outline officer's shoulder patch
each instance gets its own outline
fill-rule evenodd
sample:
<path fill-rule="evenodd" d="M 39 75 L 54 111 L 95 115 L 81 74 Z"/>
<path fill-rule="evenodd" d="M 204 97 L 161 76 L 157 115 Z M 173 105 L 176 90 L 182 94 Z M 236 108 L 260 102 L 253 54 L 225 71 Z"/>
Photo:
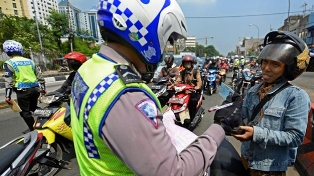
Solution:
<path fill-rule="evenodd" d="M 137 103 L 135 107 L 136 107 L 136 109 L 140 111 L 143 115 L 145 117 L 153 124 L 156 129 L 158 128 L 158 123 L 157 119 L 158 109 L 155 103 L 150 99 L 144 99 Z"/>
<path fill-rule="evenodd" d="M 140 77 L 140 76 L 135 73 L 130 67 L 131 66 L 125 65 L 115 65 L 116 72 L 117 72 L 119 76 L 125 84 L 134 83 L 141 83 L 143 82 Z"/>
<path fill-rule="evenodd" d="M 72 89 L 71 91 L 73 103 L 77 114 L 77 117 L 79 117 L 81 105 L 82 105 L 82 102 L 89 88 L 88 86 L 83 79 L 79 73 L 77 72 L 72 83 Z"/>

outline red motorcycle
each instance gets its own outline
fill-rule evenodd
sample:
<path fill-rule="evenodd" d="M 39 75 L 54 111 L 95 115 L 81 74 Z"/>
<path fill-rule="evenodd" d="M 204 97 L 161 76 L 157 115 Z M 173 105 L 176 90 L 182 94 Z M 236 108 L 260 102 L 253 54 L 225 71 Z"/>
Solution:
<path fill-rule="evenodd" d="M 168 104 L 169 102 L 169 106 L 174 113 L 176 118 L 176 122 L 175 123 L 180 126 L 182 126 L 190 130 L 191 131 L 193 131 L 201 121 L 204 115 L 205 111 L 203 107 L 200 105 L 202 105 L 202 101 L 204 98 L 202 92 L 197 104 L 196 109 L 196 113 L 194 118 L 191 122 L 191 119 L 189 111 L 189 102 L 191 97 L 190 93 L 186 93 L 189 92 L 195 92 L 195 91 L 194 87 L 187 84 L 175 84 L 173 88 L 175 92 L 173 97 L 169 99 Z"/>

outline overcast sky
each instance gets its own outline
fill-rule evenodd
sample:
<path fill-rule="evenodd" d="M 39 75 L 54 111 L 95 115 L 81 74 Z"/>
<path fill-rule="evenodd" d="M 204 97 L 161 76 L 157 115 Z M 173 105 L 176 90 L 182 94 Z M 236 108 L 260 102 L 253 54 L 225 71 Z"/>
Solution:
<path fill-rule="evenodd" d="M 306 0 L 304 1 L 300 0 L 178 0 L 179 3 L 187 19 L 188 36 L 195 36 L 198 38 L 213 37 L 213 39 L 208 39 L 208 45 L 214 45 L 217 50 L 222 54 L 226 55 L 229 51 L 233 51 L 241 38 L 248 37 L 257 38 L 259 30 L 259 37 L 262 38 L 269 32 L 271 27 L 274 31 L 275 30 L 282 26 L 284 19 L 288 17 L 289 1 L 290 1 L 290 15 L 303 14 L 304 7 L 300 7 L 305 3 L 307 3 L 306 10 L 313 9 L 314 1 L 312 0 Z M 98 4 L 99 0 L 69 0 L 72 5 L 85 11 Z M 205 40 L 198 40 L 198 43 L 205 44 Z M 190 18 L 192 17 L 211 17 L 209 18 Z M 249 26 L 249 24 L 254 24 L 257 26 Z M 259 15 L 261 14 L 273 14 L 271 15 Z M 284 13 L 282 14 L 274 14 L 276 13 Z M 230 17 L 232 16 L 239 16 L 237 17 Z"/>

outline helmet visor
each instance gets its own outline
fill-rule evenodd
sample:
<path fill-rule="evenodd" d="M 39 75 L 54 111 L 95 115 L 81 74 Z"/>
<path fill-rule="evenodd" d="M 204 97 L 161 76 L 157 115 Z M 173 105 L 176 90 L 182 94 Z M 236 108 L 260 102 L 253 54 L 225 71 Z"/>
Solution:
<path fill-rule="evenodd" d="M 276 61 L 281 62 L 287 65 L 289 65 L 296 61 L 294 61 L 294 59 L 297 55 L 301 54 L 300 53 L 293 45 L 284 43 L 277 43 L 273 44 L 269 44 L 264 47 L 258 58 L 258 59 L 260 63 L 263 59 Z"/>

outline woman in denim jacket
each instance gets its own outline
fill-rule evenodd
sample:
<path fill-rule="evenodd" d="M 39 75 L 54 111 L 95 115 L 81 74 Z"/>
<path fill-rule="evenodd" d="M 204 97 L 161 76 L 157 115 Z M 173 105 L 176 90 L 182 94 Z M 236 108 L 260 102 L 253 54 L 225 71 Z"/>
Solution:
<path fill-rule="evenodd" d="M 295 86 L 290 86 L 282 90 L 266 103 L 255 117 L 251 117 L 254 109 L 265 95 L 270 94 L 274 92 L 289 81 L 293 80 L 303 73 L 309 62 L 309 52 L 305 43 L 293 33 L 284 31 L 274 31 L 267 34 L 264 40 L 264 48 L 260 54 L 258 60 L 261 65 L 264 79 L 263 83 L 256 85 L 249 90 L 243 103 L 242 112 L 243 118 L 245 118 L 254 125 L 250 126 L 239 126 L 245 133 L 241 135 L 234 135 L 235 138 L 242 141 L 241 152 L 243 163 L 249 170 L 251 175 L 285 175 L 287 168 L 292 162 L 296 156 L 296 150 L 301 144 L 305 135 L 307 123 L 308 114 L 310 107 L 310 100 L 308 94 L 300 88 Z"/>

